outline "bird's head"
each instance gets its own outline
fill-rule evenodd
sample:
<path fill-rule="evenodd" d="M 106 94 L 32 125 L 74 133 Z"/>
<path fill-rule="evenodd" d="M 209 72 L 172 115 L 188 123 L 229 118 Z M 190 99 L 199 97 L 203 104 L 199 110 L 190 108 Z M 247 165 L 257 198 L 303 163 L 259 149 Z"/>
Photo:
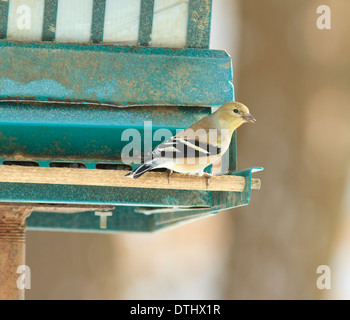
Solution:
<path fill-rule="evenodd" d="M 219 117 L 221 122 L 224 122 L 236 128 L 237 128 L 242 124 L 247 122 L 250 123 L 255 123 L 256 119 L 250 114 L 249 110 L 246 106 L 241 103 L 237 102 L 229 102 L 220 107 L 216 112 L 219 113 Z"/>

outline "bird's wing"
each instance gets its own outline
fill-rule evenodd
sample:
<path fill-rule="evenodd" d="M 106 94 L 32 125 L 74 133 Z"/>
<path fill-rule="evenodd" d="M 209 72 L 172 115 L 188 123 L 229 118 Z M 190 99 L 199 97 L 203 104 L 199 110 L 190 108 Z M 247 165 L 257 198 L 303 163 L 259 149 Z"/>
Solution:
<path fill-rule="evenodd" d="M 173 159 L 190 158 L 194 157 L 198 158 L 211 156 L 214 155 L 219 155 L 221 152 L 221 148 L 215 145 L 204 142 L 201 142 L 196 139 L 188 139 L 181 137 L 174 136 L 165 142 L 158 145 L 151 153 L 147 154 L 153 158 Z"/>

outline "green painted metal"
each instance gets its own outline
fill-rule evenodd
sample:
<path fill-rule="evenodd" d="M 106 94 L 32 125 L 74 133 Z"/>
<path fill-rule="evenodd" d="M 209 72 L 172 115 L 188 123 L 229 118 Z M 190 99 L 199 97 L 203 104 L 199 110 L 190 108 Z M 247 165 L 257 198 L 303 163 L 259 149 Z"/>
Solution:
<path fill-rule="evenodd" d="M 66 214 L 49 212 L 32 212 L 31 216 L 26 220 L 28 230 L 59 231 L 91 232 L 103 232 L 103 233 L 124 231 L 125 232 L 145 232 L 153 230 L 154 218 L 150 215 L 144 215 L 135 213 L 133 207 L 123 207 L 122 210 L 113 210 L 113 215 L 107 219 L 107 229 L 100 229 L 100 218 L 96 216 L 94 211 L 70 214 Z"/>
<path fill-rule="evenodd" d="M 145 188 L 111 187 L 66 185 L 42 184 L 18 183 L 0 183 L 0 201 L 14 202 L 49 203 L 73 204 L 116 205 L 128 205 L 162 207 L 172 206 L 187 207 L 201 207 L 211 205 L 210 191 L 169 190 L 165 189 L 161 191 L 159 189 Z"/>
<path fill-rule="evenodd" d="M 164 230 L 214 214 L 199 213 L 195 214 L 189 214 L 185 212 L 172 213 L 152 214 L 148 215 L 135 212 L 135 207 L 118 207 L 112 211 L 112 216 L 107 218 L 107 229 L 100 229 L 100 218 L 92 211 L 70 214 L 46 212 L 33 212 L 27 220 L 27 225 L 29 230 L 52 231 L 63 231 L 83 232 L 106 233 L 129 232 L 154 232 Z"/>
<path fill-rule="evenodd" d="M 223 163 L 223 168 L 228 168 L 228 171 L 224 173 L 226 173 L 231 174 L 237 170 L 237 134 L 238 133 L 234 132 L 232 137 L 228 152 L 230 152 L 229 153 L 228 157 L 223 157 L 222 161 L 228 161 L 228 163 Z"/>
<path fill-rule="evenodd" d="M 55 34 L 57 18 L 57 14 L 58 0 L 45 0 L 44 7 L 44 15 L 43 24 L 42 37 L 42 41 L 54 41 L 55 39 Z"/>
<path fill-rule="evenodd" d="M 185 50 L 181 49 L 120 47 L 103 45 L 94 45 L 60 44 L 47 42 L 43 43 L 29 43 L 0 41 L 0 55 L 2 59 L 0 66 L 0 99 L 52 101 L 66 101 L 83 103 L 106 104 L 117 106 L 146 105 L 179 105 L 202 106 L 218 106 L 233 100 L 232 68 L 230 56 L 225 51 L 191 49 Z"/>
<path fill-rule="evenodd" d="M 56 30 L 57 14 L 57 10 L 58 0 L 45 0 L 44 9 L 44 18 L 43 27 L 42 40 L 45 41 L 54 41 L 55 39 Z"/>
<path fill-rule="evenodd" d="M 101 229 L 99 217 L 92 211 L 70 214 L 63 213 L 33 212 L 27 220 L 28 230 L 52 230 L 69 231 L 92 232 L 119 232 L 123 231 L 142 232 L 153 232 L 166 229 L 204 217 L 219 213 L 220 211 L 249 204 L 251 193 L 250 185 L 252 173 L 258 171 L 262 170 L 262 168 L 251 168 L 233 173 L 233 174 L 246 177 L 246 189 L 242 192 L 201 192 L 203 197 L 205 193 L 207 203 L 211 207 L 204 208 L 200 208 L 200 204 L 195 208 L 180 209 L 178 208 L 171 208 L 163 204 L 164 209 L 156 208 L 151 205 L 147 214 L 140 212 L 145 212 L 145 208 L 139 208 L 135 206 L 117 206 L 112 212 L 112 216 L 107 218 L 107 229 Z M 157 193 L 163 193 L 163 189 L 149 195 L 153 196 Z M 182 195 L 190 195 L 191 191 L 185 191 Z M 165 194 L 170 191 L 164 190 Z M 195 203 L 190 200 L 191 205 Z M 0 184 L 0 191 L 3 189 Z"/>
<path fill-rule="evenodd" d="M 93 13 L 92 17 L 91 34 L 91 41 L 94 43 L 99 43 L 103 41 L 103 37 L 104 23 L 105 12 L 106 0 L 94 0 L 93 3 Z"/>
<path fill-rule="evenodd" d="M 153 21 L 154 4 L 154 0 L 141 0 L 140 19 L 139 27 L 138 44 L 141 46 L 149 46 L 150 44 L 152 31 Z"/>
<path fill-rule="evenodd" d="M 113 161 L 120 164 L 122 150 L 131 140 L 122 138 L 123 132 L 128 129 L 135 129 L 140 133 L 141 143 L 139 153 L 144 153 L 146 131 L 150 129 L 149 144 L 152 149 L 161 142 L 153 139 L 154 134 L 158 129 L 169 129 L 169 136 L 175 134 L 177 129 L 183 129 L 202 118 L 210 114 L 210 108 L 190 107 L 151 106 L 143 107 L 118 108 L 97 106 L 79 105 L 28 104 L 8 103 L 2 102 L 0 106 L 0 157 L 4 160 L 14 160 L 19 154 L 27 160 L 40 161 L 77 160 L 87 163 Z"/>
<path fill-rule="evenodd" d="M 211 14 L 212 0 L 189 0 L 189 13 L 188 20 L 187 35 L 186 46 L 189 48 L 202 48 L 206 49 L 209 48 L 210 36 Z"/>
<path fill-rule="evenodd" d="M 9 2 L 7 1 L 0 1 L 0 39 L 5 39 L 7 36 L 7 28 L 8 18 Z"/>

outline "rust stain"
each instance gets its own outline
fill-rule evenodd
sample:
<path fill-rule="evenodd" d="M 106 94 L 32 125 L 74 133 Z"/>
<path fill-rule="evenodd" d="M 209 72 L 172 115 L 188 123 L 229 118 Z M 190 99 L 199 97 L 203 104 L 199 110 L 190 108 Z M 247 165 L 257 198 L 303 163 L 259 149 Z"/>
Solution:
<path fill-rule="evenodd" d="M 65 150 L 61 148 L 62 144 L 62 141 L 55 141 L 53 142 L 54 146 L 54 150 L 62 154 L 66 153 L 65 152 Z"/>
<path fill-rule="evenodd" d="M 24 150 L 28 147 L 19 144 L 16 142 L 15 141 L 19 139 L 16 137 L 8 137 L 4 136 L 2 132 L 0 130 L 0 143 L 6 144 L 8 147 L 14 150 L 17 150 L 18 153 L 24 152 Z M 21 151 L 18 151 L 19 150 Z"/>
<path fill-rule="evenodd" d="M 230 69 L 231 68 L 231 64 L 229 61 L 225 63 L 226 64 L 220 65 L 218 66 L 221 67 L 225 69 Z"/>

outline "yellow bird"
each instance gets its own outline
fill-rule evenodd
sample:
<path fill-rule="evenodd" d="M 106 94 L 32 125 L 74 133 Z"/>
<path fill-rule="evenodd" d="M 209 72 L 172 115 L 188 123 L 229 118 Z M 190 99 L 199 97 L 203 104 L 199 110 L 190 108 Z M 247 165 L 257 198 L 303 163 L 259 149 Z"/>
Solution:
<path fill-rule="evenodd" d="M 188 174 L 192 174 L 205 175 L 207 179 L 207 186 L 211 175 L 204 172 L 206 167 L 218 161 L 227 150 L 230 144 L 233 132 L 241 125 L 246 122 L 253 123 L 257 120 L 249 113 L 249 109 L 241 103 L 237 102 L 230 102 L 225 104 L 213 113 L 200 120 L 159 145 L 151 152 L 146 155 L 145 159 L 149 158 L 144 164 L 125 176 L 136 179 L 145 173 L 154 169 L 165 168 L 169 170 L 168 180 L 172 171 Z"/>

